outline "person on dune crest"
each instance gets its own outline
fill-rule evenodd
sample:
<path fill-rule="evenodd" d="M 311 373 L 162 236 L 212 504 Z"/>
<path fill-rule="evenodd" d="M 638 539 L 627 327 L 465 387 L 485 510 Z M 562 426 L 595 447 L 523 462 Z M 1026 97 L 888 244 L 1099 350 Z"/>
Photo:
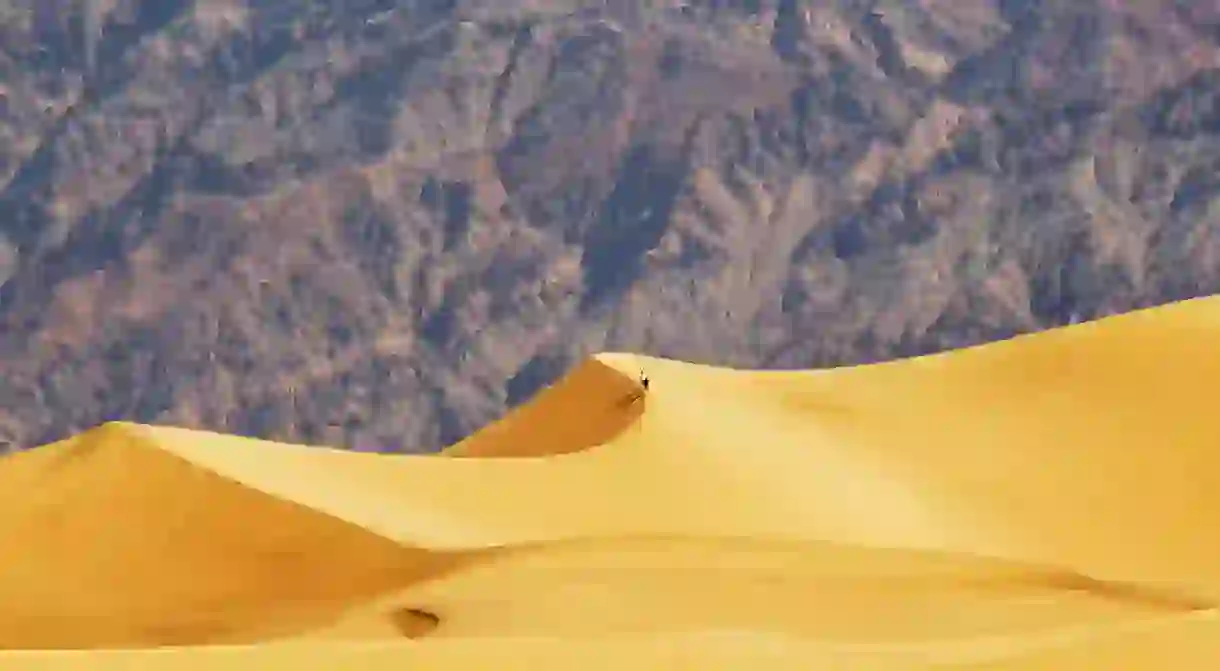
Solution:
<path fill-rule="evenodd" d="M 617 405 L 623 409 L 629 408 L 637 402 L 643 401 L 649 390 L 650 385 L 650 381 L 646 374 L 641 370 L 638 380 L 639 388 L 622 399 Z"/>

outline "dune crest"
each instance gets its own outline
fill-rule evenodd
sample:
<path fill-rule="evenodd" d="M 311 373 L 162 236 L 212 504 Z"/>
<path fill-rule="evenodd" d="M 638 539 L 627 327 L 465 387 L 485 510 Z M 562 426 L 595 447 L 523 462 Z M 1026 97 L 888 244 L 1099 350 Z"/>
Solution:
<path fill-rule="evenodd" d="M 501 420 L 444 450 L 443 455 L 451 457 L 528 457 L 551 456 L 579 452 L 611 441 L 640 417 L 644 409 L 643 403 L 634 402 L 640 390 L 637 376 L 610 365 L 603 358 L 595 357 L 584 361 L 555 384 L 537 395 Z"/>
<path fill-rule="evenodd" d="M 0 563 L 0 660 L 10 668 L 288 668 L 495 667 L 500 668 L 786 668 L 957 669 L 1132 668 L 1211 668 L 1220 658 L 1220 546 L 1210 539 L 1220 520 L 1220 421 L 1208 392 L 1220 375 L 1220 299 L 1210 297 L 964 350 L 875 365 L 815 371 L 740 371 L 616 352 L 593 356 L 527 404 L 436 456 L 386 456 L 289 445 L 183 429 L 115 423 L 0 461 L 0 533 L 14 549 Z"/>

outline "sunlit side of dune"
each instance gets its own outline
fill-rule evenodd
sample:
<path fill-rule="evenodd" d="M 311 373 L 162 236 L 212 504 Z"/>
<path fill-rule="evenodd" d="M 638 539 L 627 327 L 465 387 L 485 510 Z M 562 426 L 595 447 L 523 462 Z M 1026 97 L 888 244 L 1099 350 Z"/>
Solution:
<path fill-rule="evenodd" d="M 1220 660 L 1220 622 L 1211 614 L 1178 617 L 1121 627 L 1064 631 L 1058 636 L 1028 636 L 994 640 L 945 641 L 911 645 L 838 645 L 759 633 L 688 635 L 666 633 L 647 635 L 586 638 L 487 637 L 425 641 L 310 641 L 250 646 L 68 652 L 10 652 L 4 654 L 5 667 L 29 671 L 150 671 L 170 668 L 188 671 L 219 671 L 223 669 L 397 669 L 401 668 L 534 670 L 539 669 L 708 669 L 713 671 L 747 669 L 849 669 L 867 671 L 925 671 L 935 669 L 1011 671 L 1122 669 L 1213 669 Z"/>
<path fill-rule="evenodd" d="M 625 354 L 599 354 L 515 412 L 436 456 L 385 456 L 279 444 L 174 428 L 114 424 L 0 462 L 0 536 L 23 551 L 0 558 L 0 648 L 53 650 L 0 653 L 0 661 L 12 668 L 130 668 L 169 663 L 181 668 L 319 668 L 323 665 L 532 668 L 662 668 L 819 668 L 1170 668 L 1212 668 L 1220 654 L 1214 611 L 1220 592 L 1220 547 L 1210 533 L 1220 522 L 1220 418 L 1207 391 L 1220 376 L 1220 299 L 1201 299 L 966 350 L 884 364 L 819 371 L 739 371 Z M 61 649 L 235 644 L 239 647 L 69 653 Z M 1159 645 L 1173 646 L 1175 658 L 1156 656 Z"/>

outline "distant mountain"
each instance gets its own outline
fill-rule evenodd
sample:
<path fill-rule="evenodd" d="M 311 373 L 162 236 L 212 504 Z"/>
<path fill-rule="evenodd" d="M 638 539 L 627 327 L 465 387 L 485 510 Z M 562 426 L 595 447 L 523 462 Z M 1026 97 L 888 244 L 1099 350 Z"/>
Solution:
<path fill-rule="evenodd" d="M 1160 0 L 0 0 L 0 438 L 20 447 L 49 441 L 110 418 L 173 424 L 364 449 L 425 450 L 456 440 L 525 398 L 588 352 L 611 348 L 748 367 L 807 367 L 875 360 L 960 346 L 1220 289 L 1220 10 L 1207 3 Z"/>

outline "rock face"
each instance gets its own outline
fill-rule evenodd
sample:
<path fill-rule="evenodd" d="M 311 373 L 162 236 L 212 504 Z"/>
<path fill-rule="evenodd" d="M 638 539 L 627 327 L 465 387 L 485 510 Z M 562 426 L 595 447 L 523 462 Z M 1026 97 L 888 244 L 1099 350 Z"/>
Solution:
<path fill-rule="evenodd" d="M 517 404 L 589 351 L 614 348 L 749 367 L 804 367 L 867 361 L 955 347 L 1220 289 L 1220 11 L 1167 0 L 163 0 L 0 0 L 0 440 L 26 447 L 117 418 L 367 449 L 426 450 L 455 440 Z"/>

